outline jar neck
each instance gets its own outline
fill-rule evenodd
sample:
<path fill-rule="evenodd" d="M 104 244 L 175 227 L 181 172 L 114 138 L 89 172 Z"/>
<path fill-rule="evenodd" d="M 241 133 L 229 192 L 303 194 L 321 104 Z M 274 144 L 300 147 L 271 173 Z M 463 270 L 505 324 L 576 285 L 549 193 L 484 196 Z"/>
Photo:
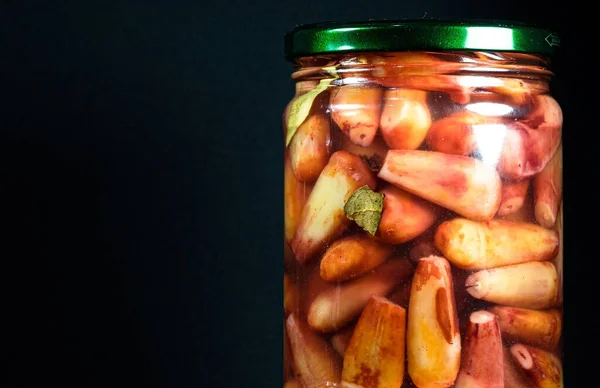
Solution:
<path fill-rule="evenodd" d="M 523 90 L 536 94 L 548 92 L 549 82 L 553 75 L 549 68 L 548 58 L 532 54 L 505 52 L 424 52 L 354 53 L 305 57 L 296 59 L 295 70 L 292 75 L 292 79 L 306 85 L 324 78 L 331 78 L 331 68 L 335 69 L 336 80 L 331 85 L 369 84 L 392 88 L 411 88 L 432 91 L 462 90 L 471 93 L 501 90 L 512 92 Z"/>

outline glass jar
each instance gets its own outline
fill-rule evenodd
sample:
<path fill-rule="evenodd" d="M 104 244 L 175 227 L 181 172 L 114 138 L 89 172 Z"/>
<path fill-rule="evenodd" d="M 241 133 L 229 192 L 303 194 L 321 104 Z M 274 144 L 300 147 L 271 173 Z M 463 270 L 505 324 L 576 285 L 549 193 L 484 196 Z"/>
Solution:
<path fill-rule="evenodd" d="M 296 93 L 284 110 L 285 168 L 284 378 L 286 387 L 562 387 L 562 149 L 561 138 L 563 117 L 560 106 L 550 94 L 550 61 L 560 42 L 553 32 L 516 23 L 439 20 L 315 24 L 296 28 L 286 36 L 286 56 L 293 64 Z"/>

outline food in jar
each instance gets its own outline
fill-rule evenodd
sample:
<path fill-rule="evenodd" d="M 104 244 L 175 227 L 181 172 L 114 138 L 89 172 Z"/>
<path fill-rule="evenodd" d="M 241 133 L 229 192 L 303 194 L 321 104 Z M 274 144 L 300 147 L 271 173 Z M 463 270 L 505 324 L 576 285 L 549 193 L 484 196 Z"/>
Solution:
<path fill-rule="evenodd" d="M 357 323 L 343 358 L 342 386 L 349 387 L 362 387 L 391 388 L 401 386 L 404 377 L 406 326 L 406 311 L 403 307 L 399 306 L 380 296 L 373 296 L 366 305 Z"/>
<path fill-rule="evenodd" d="M 377 267 L 388 259 L 393 251 L 393 246 L 379 242 L 368 237 L 367 235 L 360 234 L 346 237 L 338 240 L 331 244 L 323 256 L 320 262 L 320 274 L 323 279 L 330 282 L 346 281 L 362 275 Z"/>
<path fill-rule="evenodd" d="M 457 376 L 460 364 L 461 344 L 450 264 L 445 258 L 436 256 L 431 256 L 420 259 L 417 265 L 412 281 L 407 322 L 407 348 L 408 372 L 413 382 L 420 387 L 449 387 L 453 385 Z"/>
<path fill-rule="evenodd" d="M 407 259 L 389 260 L 369 273 L 350 281 L 339 284 L 335 288 L 326 290 L 320 294 L 313 300 L 308 313 L 308 322 L 313 329 L 323 332 L 332 332 L 342 327 L 359 316 L 362 310 L 372 296 L 376 295 L 382 296 L 388 293 L 401 282 L 407 280 L 413 272 L 413 267 Z"/>
<path fill-rule="evenodd" d="M 363 147 L 367 147 L 371 144 L 377 133 L 379 128 L 382 105 L 382 99 L 383 89 L 376 87 L 350 85 L 338 87 L 332 94 L 330 105 L 332 119 L 346 136 L 355 144 Z"/>
<path fill-rule="evenodd" d="M 501 215 L 497 213 L 494 219 L 499 219 L 511 221 L 522 222 L 537 224 L 534 213 L 533 197 L 530 190 L 527 196 L 524 200 L 523 206 L 522 206 L 516 211 L 509 214 Z"/>
<path fill-rule="evenodd" d="M 552 353 L 538 348 L 522 344 L 516 344 L 511 346 L 510 351 L 513 357 L 531 385 L 531 386 L 543 388 L 563 388 L 562 364 L 558 357 Z"/>
<path fill-rule="evenodd" d="M 301 263 L 305 263 L 310 260 L 333 238 L 343 232 L 351 221 L 344 216 L 344 206 L 347 200 L 355 190 L 365 185 L 373 189 L 376 189 L 376 181 L 371 171 L 361 158 L 346 151 L 341 150 L 332 154 L 327 165 L 323 170 L 314 185 L 301 214 L 291 245 L 297 260 Z"/>
<path fill-rule="evenodd" d="M 318 113 L 309 116 L 298 128 L 288 147 L 290 160 L 292 169 L 297 180 L 301 182 L 312 182 L 316 180 L 323 169 L 328 164 L 331 147 L 331 134 L 329 117 L 323 113 Z"/>
<path fill-rule="evenodd" d="M 420 147 L 424 140 L 427 134 L 431 124 L 431 117 L 427 103 L 427 93 L 421 90 L 403 89 L 387 89 L 383 95 L 383 107 L 380 122 L 380 128 L 381 134 L 390 149 L 416 149 Z"/>
<path fill-rule="evenodd" d="M 502 190 L 502 198 L 500 206 L 497 213 L 500 216 L 506 216 L 519 211 L 524 204 L 527 196 L 530 185 L 530 179 L 523 179 L 519 181 L 503 181 Z"/>
<path fill-rule="evenodd" d="M 535 209 L 535 218 L 539 224 L 547 228 L 551 228 L 555 225 L 560 204 L 562 197 L 562 147 L 560 145 L 552 158 L 540 173 L 535 176 L 533 180 L 533 194 Z"/>
<path fill-rule="evenodd" d="M 531 386 L 524 373 L 524 372 L 513 357 L 508 347 L 503 347 L 503 361 L 504 383 L 504 388 L 530 388 Z"/>
<path fill-rule="evenodd" d="M 503 338 L 514 342 L 518 342 L 542 348 L 553 352 L 557 348 L 562 332 L 562 319 L 561 312 L 555 308 L 544 310 L 536 310 L 503 306 L 493 306 L 488 310 L 497 316 Z"/>
<path fill-rule="evenodd" d="M 479 310 L 471 313 L 464 338 L 461 359 L 461 364 L 455 387 L 458 388 L 504 388 L 503 346 L 501 333 L 497 318 L 494 314 L 484 310 Z"/>
<path fill-rule="evenodd" d="M 362 147 L 355 144 L 345 135 L 337 129 L 331 129 L 334 133 L 334 142 L 339 144 L 339 148 L 358 156 L 365 162 L 372 171 L 377 172 L 380 168 L 384 158 L 387 152 L 388 148 L 381 136 L 377 136 L 368 147 Z"/>
<path fill-rule="evenodd" d="M 290 344 L 290 349 L 292 361 L 292 367 L 297 378 L 303 387 L 318 388 L 322 388 L 341 381 L 342 360 L 323 337 L 311 330 L 307 323 L 299 316 L 293 313 L 288 316 L 286 323 L 286 328 Z"/>
<path fill-rule="evenodd" d="M 294 175 L 289 158 L 286 157 L 284 171 L 284 216 L 285 238 L 288 243 L 293 239 L 304 205 L 312 190 L 312 185 L 299 182 Z"/>
<path fill-rule="evenodd" d="M 476 270 L 534 261 L 550 260 L 557 255 L 559 247 L 559 237 L 557 231 L 547 229 L 532 223 L 524 223 L 502 220 L 493 220 L 480 222 L 458 217 L 444 222 L 437 228 L 434 239 L 436 246 L 448 260 L 461 269 Z"/>
<path fill-rule="evenodd" d="M 323 279 L 320 274 L 320 265 L 313 264 L 307 270 L 308 273 L 302 283 L 302 299 L 300 304 L 302 313 L 306 316 L 315 298 L 326 291 L 335 289 L 336 283 L 329 282 Z"/>
<path fill-rule="evenodd" d="M 504 95 L 510 98 L 514 104 L 520 104 L 524 102 L 531 93 L 540 92 L 545 90 L 535 90 L 542 86 L 516 79 L 501 77 L 470 76 L 466 75 L 459 76 L 455 75 L 429 74 L 413 75 L 404 75 L 400 77 L 395 77 L 385 74 L 381 70 L 375 74 L 375 79 L 377 83 L 390 88 L 408 88 L 436 92 L 436 91 L 448 93 L 451 99 L 458 104 L 463 105 L 469 103 L 476 89 L 482 89 Z"/>
<path fill-rule="evenodd" d="M 380 240 L 386 243 L 393 244 L 402 244 L 415 238 L 432 226 L 439 216 L 440 210 L 438 206 L 430 203 L 415 195 L 389 184 L 383 184 L 378 192 L 384 195 L 383 202 L 383 208 L 376 236 Z"/>
<path fill-rule="evenodd" d="M 555 306 L 557 302 L 558 286 L 558 278 L 556 269 L 551 262 L 545 261 L 543 262 L 530 262 L 489 269 L 481 270 L 472 274 L 466 279 L 465 284 L 468 293 L 473 297 L 494 303 L 508 306 L 535 309 L 545 309 Z"/>
<path fill-rule="evenodd" d="M 490 124 L 494 124 L 498 123 L 498 119 L 492 118 L 467 110 L 462 110 L 444 117 L 433 122 L 427 134 L 427 143 L 430 148 L 435 151 L 451 154 L 464 155 L 471 155 L 477 148 L 477 136 L 485 138 L 485 134 L 481 131 L 491 131 Z"/>
<path fill-rule="evenodd" d="M 516 180 L 532 177 L 543 169 L 554 154 L 560 144 L 562 131 L 562 111 L 554 98 L 548 95 L 535 95 L 535 109 L 523 120 L 508 124 L 497 168 L 501 176 L 507 179 Z"/>
<path fill-rule="evenodd" d="M 438 205 L 474 220 L 489 220 L 495 215 L 500 204 L 502 183 L 496 170 L 474 158 L 460 155 L 452 155 L 439 152 L 418 150 L 389 150 L 377 177 L 387 182 Z"/>

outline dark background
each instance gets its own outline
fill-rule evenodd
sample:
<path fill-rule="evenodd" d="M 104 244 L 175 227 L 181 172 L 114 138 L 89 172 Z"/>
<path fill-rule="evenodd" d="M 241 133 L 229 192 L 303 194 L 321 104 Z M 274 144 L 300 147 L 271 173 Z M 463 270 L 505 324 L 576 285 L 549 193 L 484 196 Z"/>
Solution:
<path fill-rule="evenodd" d="M 565 17 L 574 5 L 518 1 L 369 1 L 352 4 L 344 1 L 258 2 L 233 1 L 202 5 L 198 2 L 61 1 L 36 2 L 0 1 L 0 135 L 0 220 L 2 227 L 0 282 L 2 286 L 2 360 L 1 387 L 260 387 L 281 387 L 281 263 L 282 203 L 281 112 L 293 93 L 289 64 L 283 60 L 283 33 L 299 24 L 329 20 L 361 20 L 373 18 L 467 17 L 504 19 L 540 23 L 558 30 L 568 46 L 556 64 L 553 91 L 565 111 L 565 208 L 567 227 L 566 316 L 565 381 L 574 381 L 593 371 L 593 361 L 580 353 L 594 337 L 593 307 L 575 308 L 578 293 L 594 298 L 594 280 L 582 280 L 590 274 L 594 228 L 578 222 L 595 210 L 589 175 L 577 177 L 595 171 L 594 156 L 583 147 L 593 147 L 593 129 L 583 125 L 581 92 L 593 88 L 575 76 L 594 78 L 589 57 L 575 49 L 574 28 L 581 24 Z M 587 10 L 575 7 L 580 16 Z"/>

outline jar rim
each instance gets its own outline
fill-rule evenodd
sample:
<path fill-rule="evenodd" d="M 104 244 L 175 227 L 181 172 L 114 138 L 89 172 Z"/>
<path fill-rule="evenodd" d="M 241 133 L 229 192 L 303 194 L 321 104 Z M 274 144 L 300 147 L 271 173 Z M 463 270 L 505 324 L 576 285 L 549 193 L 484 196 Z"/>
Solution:
<path fill-rule="evenodd" d="M 299 25 L 284 36 L 284 55 L 287 60 L 292 61 L 297 57 L 355 52 L 417 51 L 475 51 L 518 52 L 554 56 L 560 47 L 560 37 L 556 32 L 544 27 L 517 21 L 508 21 L 477 19 L 393 19 L 395 20 L 345 21 L 333 21 Z"/>

